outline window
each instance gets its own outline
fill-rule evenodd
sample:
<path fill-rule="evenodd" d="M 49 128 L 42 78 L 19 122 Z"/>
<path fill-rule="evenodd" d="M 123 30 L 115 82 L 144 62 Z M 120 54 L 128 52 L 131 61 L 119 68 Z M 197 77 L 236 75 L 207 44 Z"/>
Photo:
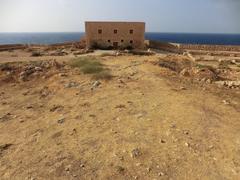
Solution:
<path fill-rule="evenodd" d="M 118 32 L 118 30 L 116 29 L 114 29 L 114 34 L 117 34 Z"/>
<path fill-rule="evenodd" d="M 109 43 L 111 43 L 111 40 L 108 40 Z"/>
<path fill-rule="evenodd" d="M 134 32 L 132 28 L 129 32 L 130 34 L 134 34 L 132 33 Z"/>
<path fill-rule="evenodd" d="M 122 44 L 124 41 L 125 40 L 121 40 Z"/>
<path fill-rule="evenodd" d="M 98 34 L 102 34 L 102 29 L 98 29 Z"/>
<path fill-rule="evenodd" d="M 133 40 L 130 40 L 130 44 L 133 44 Z"/>

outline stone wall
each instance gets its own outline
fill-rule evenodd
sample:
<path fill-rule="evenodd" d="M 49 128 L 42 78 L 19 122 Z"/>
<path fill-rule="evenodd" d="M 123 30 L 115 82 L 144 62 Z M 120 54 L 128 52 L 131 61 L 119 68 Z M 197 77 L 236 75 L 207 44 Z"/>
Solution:
<path fill-rule="evenodd" d="M 240 51 L 240 46 L 236 46 L 224 45 L 200 45 L 196 44 L 198 45 L 192 44 L 181 44 L 179 45 L 180 49 L 186 50 L 190 49 L 188 50 L 199 50 L 214 51 Z"/>

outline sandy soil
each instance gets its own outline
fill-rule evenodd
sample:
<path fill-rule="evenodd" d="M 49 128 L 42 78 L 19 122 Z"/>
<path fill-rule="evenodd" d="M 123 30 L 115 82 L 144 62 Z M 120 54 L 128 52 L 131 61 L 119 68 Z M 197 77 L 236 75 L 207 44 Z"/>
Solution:
<path fill-rule="evenodd" d="M 103 57 L 99 58 L 111 71 L 114 76 L 112 80 L 107 81 L 101 80 L 100 86 L 91 89 L 94 82 L 90 75 L 84 75 L 73 69 L 66 67 L 58 69 L 50 69 L 43 76 L 31 78 L 29 81 L 7 82 L 0 83 L 0 179 L 34 179 L 38 180 L 47 179 L 212 179 L 240 179 L 240 97 L 239 90 L 219 88 L 212 84 L 202 84 L 183 79 L 166 69 L 152 64 L 165 54 L 153 56 L 133 56 Z M 32 60 L 49 59 L 49 57 L 40 57 L 36 58 L 18 55 L 15 60 L 24 59 Z M 72 56 L 65 57 L 52 57 L 58 61 L 70 61 Z M 0 72 L 0 79 L 6 77 L 6 72 Z M 12 56 L 0 56 L 13 61 Z M 74 86 L 68 86 L 69 82 L 74 82 Z"/>

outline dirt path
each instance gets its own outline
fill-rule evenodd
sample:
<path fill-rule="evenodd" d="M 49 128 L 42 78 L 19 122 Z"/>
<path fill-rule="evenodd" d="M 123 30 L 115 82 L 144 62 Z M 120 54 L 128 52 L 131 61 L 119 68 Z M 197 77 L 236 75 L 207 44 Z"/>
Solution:
<path fill-rule="evenodd" d="M 182 84 L 168 80 L 161 76 L 159 67 L 146 62 L 149 57 L 128 56 L 126 57 L 106 57 L 104 62 L 113 73 L 115 78 L 109 82 L 101 81 L 101 85 L 92 91 L 90 89 L 92 81 L 88 76 L 69 73 L 67 77 L 62 77 L 57 74 L 46 80 L 41 80 L 14 85 L 10 84 L 0 87 L 0 117 L 6 116 L 0 119 L 0 144 L 10 144 L 0 149 L 0 177 L 6 179 L 123 179 L 239 179 L 240 175 L 240 113 L 232 107 L 224 104 L 222 98 L 203 89 L 189 85 L 182 88 Z M 66 88 L 65 85 L 71 81 L 77 82 L 81 85 L 76 88 Z"/>

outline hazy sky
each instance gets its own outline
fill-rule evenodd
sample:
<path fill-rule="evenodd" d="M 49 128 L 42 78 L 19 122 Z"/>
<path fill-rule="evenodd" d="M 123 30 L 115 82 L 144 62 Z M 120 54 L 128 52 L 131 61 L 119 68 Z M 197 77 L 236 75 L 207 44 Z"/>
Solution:
<path fill-rule="evenodd" d="M 147 31 L 154 32 L 188 32 L 211 33 L 240 33 L 240 0 L 0 0 L 0 32 L 75 32 L 84 31 L 84 21 L 89 20 L 114 20 L 141 21 L 145 21 L 147 25 Z"/>

